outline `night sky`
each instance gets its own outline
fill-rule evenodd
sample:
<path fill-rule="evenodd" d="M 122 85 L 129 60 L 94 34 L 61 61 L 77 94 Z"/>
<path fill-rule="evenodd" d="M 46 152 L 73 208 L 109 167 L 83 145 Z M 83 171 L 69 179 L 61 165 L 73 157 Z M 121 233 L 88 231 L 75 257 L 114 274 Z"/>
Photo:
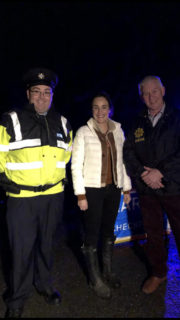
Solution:
<path fill-rule="evenodd" d="M 0 88 L 0 102 L 1 112 L 10 108 L 22 106 L 26 100 L 21 80 L 22 76 L 29 68 L 43 66 L 53 69 L 59 76 L 59 83 L 54 98 L 56 109 L 68 118 L 75 132 L 77 128 L 85 123 L 91 115 L 90 102 L 91 96 L 99 90 L 106 90 L 110 95 L 113 101 L 115 110 L 113 119 L 121 122 L 125 132 L 139 109 L 143 106 L 138 96 L 137 84 L 145 75 L 152 74 L 160 76 L 166 88 L 166 101 L 178 107 L 180 104 L 180 3 L 171 1 L 167 2 L 151 1 L 75 1 L 14 1 L 0 1 L 0 41 L 1 45 L 0 58 L 1 83 Z"/>

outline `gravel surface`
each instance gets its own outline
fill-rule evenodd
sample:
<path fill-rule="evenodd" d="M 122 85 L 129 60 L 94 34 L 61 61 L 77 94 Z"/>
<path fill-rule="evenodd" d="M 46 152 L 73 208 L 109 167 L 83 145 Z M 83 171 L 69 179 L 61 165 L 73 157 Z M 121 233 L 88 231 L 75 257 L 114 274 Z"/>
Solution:
<path fill-rule="evenodd" d="M 163 283 L 155 293 L 148 295 L 141 292 L 141 286 L 147 274 L 147 270 L 143 253 L 143 248 L 145 241 L 141 240 L 115 245 L 113 260 L 113 269 L 118 274 L 121 279 L 122 284 L 119 289 L 114 289 L 111 300 L 105 300 L 98 298 L 88 286 L 80 251 L 81 242 L 76 225 L 69 225 L 67 229 L 67 223 L 60 226 L 58 230 L 54 247 L 54 265 L 53 272 L 54 286 L 62 294 L 62 302 L 60 306 L 51 306 L 47 305 L 42 297 L 38 295 L 33 286 L 32 290 L 32 294 L 26 302 L 23 315 L 24 318 L 180 318 L 180 263 L 173 235 L 171 234 L 167 236 L 168 261 L 169 272 L 168 270 L 167 281 Z M 1 259 L 0 270 L 0 317 L 3 318 L 6 308 L 2 296 L 6 288 L 6 283 L 3 270 L 3 259 Z M 3 245 L 0 251 L 4 251 Z"/>

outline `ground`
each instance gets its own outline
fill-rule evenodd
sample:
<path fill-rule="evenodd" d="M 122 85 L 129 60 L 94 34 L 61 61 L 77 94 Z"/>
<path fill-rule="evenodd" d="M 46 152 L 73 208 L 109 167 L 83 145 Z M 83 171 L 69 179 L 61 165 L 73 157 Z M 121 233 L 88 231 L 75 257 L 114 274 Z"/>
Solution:
<path fill-rule="evenodd" d="M 39 296 L 33 287 L 32 294 L 26 302 L 23 315 L 24 318 L 180 318 L 180 262 L 172 232 L 168 237 L 167 245 L 168 253 L 168 270 L 167 281 L 162 284 L 156 292 L 150 295 L 144 294 L 141 290 L 141 286 L 147 275 L 147 271 L 143 253 L 144 242 L 140 241 L 128 242 L 114 246 L 113 267 L 114 271 L 120 276 L 122 285 L 119 289 L 114 289 L 111 300 L 103 300 L 95 295 L 88 285 L 81 258 L 80 247 L 81 244 L 78 238 L 78 231 L 72 227 L 67 231 L 67 225 L 62 224 L 58 229 L 56 239 L 54 246 L 54 258 L 53 277 L 54 285 L 62 296 L 62 302 L 60 306 L 50 306 L 45 303 L 43 297 Z M 0 317 L 3 318 L 6 308 L 2 296 L 6 288 L 6 283 L 3 270 L 3 263 L 1 260 L 0 271 Z"/>

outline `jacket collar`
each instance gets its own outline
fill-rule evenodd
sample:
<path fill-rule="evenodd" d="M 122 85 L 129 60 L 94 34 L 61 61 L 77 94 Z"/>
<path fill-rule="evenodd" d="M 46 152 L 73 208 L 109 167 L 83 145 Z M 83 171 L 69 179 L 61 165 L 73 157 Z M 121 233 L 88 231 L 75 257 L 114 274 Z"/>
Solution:
<path fill-rule="evenodd" d="M 87 123 L 87 124 L 90 128 L 90 129 L 94 131 L 94 130 L 101 131 L 100 128 L 99 129 L 97 122 L 93 119 L 95 118 L 90 118 Z M 111 132 L 115 130 L 116 129 L 116 125 L 114 121 L 110 119 L 108 119 L 108 125 L 109 129 L 108 132 Z"/>
<path fill-rule="evenodd" d="M 34 104 L 26 104 L 24 108 L 24 110 L 25 110 L 31 113 L 32 114 L 36 115 L 36 114 L 38 115 L 34 107 Z M 51 114 L 55 112 L 55 109 L 53 104 L 52 104 L 47 113 L 46 116 L 51 116 Z"/>
<path fill-rule="evenodd" d="M 165 108 L 162 116 L 169 116 L 173 111 L 174 110 L 176 109 L 172 107 L 165 103 Z M 138 114 L 142 117 L 148 117 L 148 109 L 149 108 L 145 107 L 140 111 L 140 114 Z"/>

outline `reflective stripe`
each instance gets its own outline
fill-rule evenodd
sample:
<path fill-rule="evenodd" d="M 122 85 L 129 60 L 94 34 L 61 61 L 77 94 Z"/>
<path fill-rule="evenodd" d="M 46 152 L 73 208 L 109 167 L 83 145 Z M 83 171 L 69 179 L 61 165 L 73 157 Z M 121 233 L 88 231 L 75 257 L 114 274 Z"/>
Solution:
<path fill-rule="evenodd" d="M 65 117 L 61 116 L 61 118 L 63 129 L 65 133 L 66 137 L 67 135 L 67 128 L 66 123 L 67 125 L 67 119 Z"/>
<path fill-rule="evenodd" d="M 68 148 L 68 144 L 67 144 L 63 141 L 57 141 L 57 147 L 63 148 L 63 149 L 67 150 Z"/>
<path fill-rule="evenodd" d="M 67 150 L 67 151 L 72 152 L 72 145 L 68 147 Z"/>
<path fill-rule="evenodd" d="M 9 151 L 9 146 L 7 145 L 0 145 L 0 151 L 7 152 Z"/>
<path fill-rule="evenodd" d="M 36 161 L 38 162 L 22 163 L 13 163 L 7 162 L 6 164 L 6 168 L 10 170 L 26 170 L 35 169 L 42 168 L 43 166 L 43 162 L 41 161 Z"/>
<path fill-rule="evenodd" d="M 26 147 L 31 147 L 40 146 L 41 144 L 41 140 L 39 139 L 28 139 L 26 140 L 19 141 L 17 142 L 13 142 L 9 144 L 10 148 L 8 149 L 12 150 L 19 149 Z"/>
<path fill-rule="evenodd" d="M 22 136 L 20 123 L 16 112 L 12 111 L 14 112 L 10 112 L 9 114 L 12 120 L 15 134 L 15 140 L 17 141 L 22 140 Z"/>
<path fill-rule="evenodd" d="M 65 162 L 61 162 L 59 160 L 56 164 L 56 167 L 59 168 L 65 168 Z"/>
<path fill-rule="evenodd" d="M 9 163 L 11 162 L 6 163 L 6 168 L 10 170 L 18 170 L 35 169 L 42 168 L 43 166 L 43 162 L 39 161 L 40 162 L 23 163 Z M 65 168 L 65 162 L 63 161 L 59 161 L 56 163 L 56 167 L 59 168 Z"/>

